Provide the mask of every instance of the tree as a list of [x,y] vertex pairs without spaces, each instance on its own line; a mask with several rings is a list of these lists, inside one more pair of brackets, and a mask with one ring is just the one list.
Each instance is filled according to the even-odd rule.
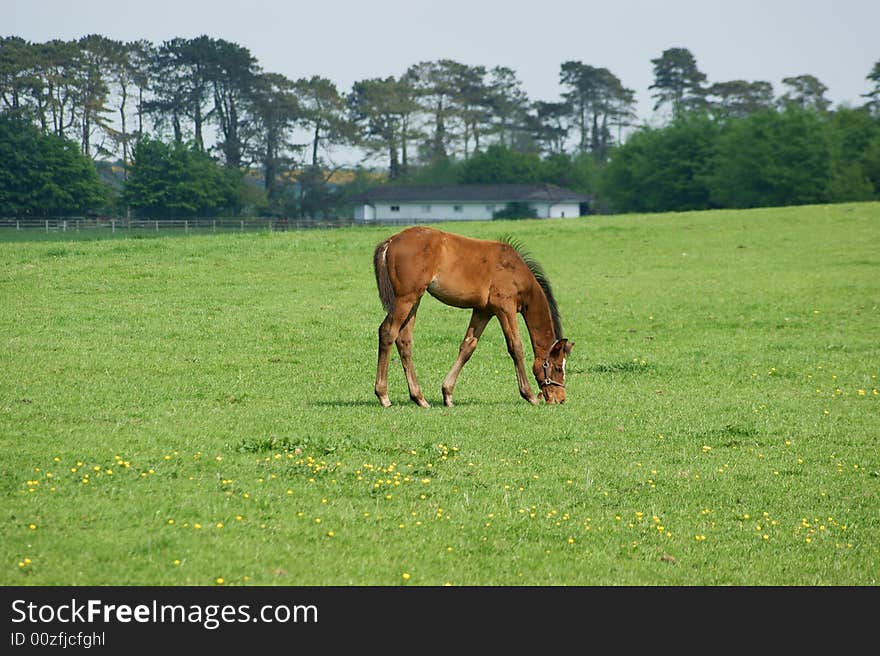
[[875,198],[880,200],[880,135],[875,134],[867,144],[864,152],[861,158],[861,167],[864,174],[868,181],[872,184],[875,194]]
[[429,62],[422,62],[409,68],[404,77],[410,83],[420,104],[421,114],[427,117],[427,138],[422,145],[422,160],[429,165],[459,153],[465,160],[484,146],[486,137],[495,134],[502,145],[529,147],[528,136],[525,126],[528,107],[528,98],[514,72],[508,68],[497,66],[489,71],[483,66],[471,66],[447,59]]
[[654,67],[654,83],[648,87],[657,91],[653,95],[656,101],[654,107],[655,111],[668,104],[671,108],[673,119],[677,118],[684,112],[701,109],[705,106],[703,84],[707,77],[698,69],[695,58],[687,48],[671,48],[663,51],[660,57],[651,60]]
[[128,60],[131,67],[132,79],[137,95],[136,107],[137,127],[134,137],[139,138],[144,134],[144,119],[146,115],[145,99],[150,90],[150,67],[156,55],[156,50],[152,43],[145,40],[139,40],[126,45]]
[[488,106],[492,132],[497,136],[499,144],[503,146],[517,147],[519,141],[525,136],[529,143],[533,143],[532,136],[529,126],[529,113],[530,105],[528,95],[522,88],[522,84],[512,69],[501,66],[495,66],[490,72],[486,99]]
[[319,166],[307,166],[298,177],[299,193],[298,214],[300,218],[323,219],[329,218],[337,198],[338,194],[329,187],[328,182],[331,175]]
[[[20,111],[26,109],[32,113],[39,123],[43,132],[51,132],[63,137],[71,130],[82,126],[84,113],[91,110],[89,92],[101,93],[98,87],[89,88],[89,82],[100,83],[100,71],[94,67],[88,68],[89,63],[78,43],[55,40],[41,44],[30,44],[17,37],[10,37],[0,41],[0,97],[9,110]],[[82,133],[78,129],[78,136],[82,139]]]
[[92,161],[82,154],[75,143],[53,134],[45,135],[27,117],[10,113],[0,113],[0,216],[65,216],[82,213],[99,208],[107,199],[107,190],[100,181]]
[[590,112],[594,105],[598,91],[596,86],[597,68],[575,61],[567,61],[561,64],[560,77],[560,84],[569,89],[562,94],[566,101],[566,106],[572,109],[575,124],[579,133],[578,149],[583,152],[588,150],[588,138],[590,126]]
[[172,142],[168,144],[145,136],[134,148],[130,175],[124,186],[123,196],[126,203],[140,215],[161,219],[215,215],[222,211],[232,211],[237,207],[241,176],[238,172],[220,166],[193,142],[189,143]]
[[[81,78],[79,103],[81,146],[83,154],[92,156],[92,139],[96,131],[108,134],[113,132],[107,116],[111,111],[108,107],[109,95],[109,88],[104,77],[104,71],[108,71],[117,57],[121,44],[100,35],[95,34],[82,37],[78,42],[81,53]],[[99,153],[108,154],[109,150],[99,145]]]
[[532,104],[533,113],[528,116],[528,125],[534,140],[539,146],[540,150],[546,154],[551,155],[564,153],[565,143],[571,127],[568,120],[572,113],[569,103],[563,102],[551,102],[537,101]]
[[491,106],[490,91],[485,81],[486,69],[482,66],[469,66],[461,64],[455,64],[450,71],[457,91],[453,99],[455,106],[453,111],[460,122],[462,129],[463,151],[464,160],[470,156],[470,141],[474,142],[474,151],[480,151],[480,138],[483,131],[489,129],[491,117]]
[[208,46],[208,79],[212,88],[214,101],[213,114],[220,131],[219,149],[222,153],[226,166],[236,169],[241,168],[243,155],[246,149],[245,136],[247,124],[246,114],[252,99],[252,91],[256,77],[260,71],[256,61],[249,50],[237,44],[220,39],[211,39]]
[[779,99],[780,106],[784,108],[790,105],[803,109],[821,112],[827,111],[832,103],[824,96],[829,88],[812,75],[799,75],[801,76],[783,78],[782,83],[789,89]]
[[119,130],[107,129],[117,148],[121,148],[124,175],[127,175],[127,169],[130,158],[130,150],[133,137],[129,127],[129,122],[132,98],[134,95],[135,109],[138,119],[138,128],[135,134],[142,134],[141,104],[144,91],[148,83],[148,75],[145,64],[149,53],[149,44],[143,41],[125,43],[113,41],[108,44],[107,78],[116,101],[115,109],[118,117]]
[[459,180],[461,184],[511,184],[515,183],[534,184],[543,182],[541,161],[538,155],[534,153],[520,153],[498,145],[492,145],[484,152],[477,153],[460,165]]
[[632,135],[626,143],[614,149],[602,175],[601,189],[605,198],[615,211],[646,212],[697,210],[711,208],[709,182],[713,167],[719,125],[705,116],[697,113],[681,117],[662,129],[646,128]]
[[726,82],[713,83],[706,91],[708,105],[715,115],[723,119],[736,118],[741,118],[756,112],[771,109],[774,105],[773,88],[771,82],[761,81],[750,82],[743,80],[734,80]]
[[598,75],[599,91],[598,101],[593,116],[593,125],[591,135],[591,151],[598,162],[603,162],[607,161],[609,151],[613,143],[610,128],[614,126],[618,127],[618,134],[621,127],[630,125],[635,116],[634,107],[635,92],[631,89],[624,87],[619,79],[607,69],[601,68]]
[[283,166],[290,163],[291,157],[285,154],[293,148],[289,138],[290,133],[301,114],[300,106],[296,98],[294,83],[281,74],[264,73],[256,76],[252,99],[252,109],[256,134],[253,141],[254,159],[261,163],[265,190],[270,203],[276,206],[279,194],[279,172]]
[[873,88],[863,96],[869,99],[866,105],[875,116],[880,115],[880,59],[874,65],[871,71],[865,78],[873,83]]
[[734,208],[793,205],[822,202],[826,199],[826,190],[830,172],[827,142],[821,114],[792,105],[781,112],[769,111],[757,113],[726,125],[718,139],[715,161],[710,181],[711,197],[719,206]]
[[299,79],[293,87],[300,106],[299,122],[312,134],[311,165],[317,167],[319,163],[319,151],[322,144],[340,144],[348,142],[352,136],[352,130],[345,113],[345,102],[333,82],[318,75],[307,79]]
[[65,137],[69,130],[76,125],[76,106],[81,96],[81,81],[80,70],[82,65],[81,52],[76,43],[57,40],[52,40],[39,46],[37,57],[39,67],[37,73],[39,83],[34,86],[33,92],[41,123],[44,127],[44,131],[51,131],[58,136]]
[[[197,147],[204,150],[204,126],[209,112],[208,105],[210,94],[208,75],[208,59],[211,46],[209,37],[203,36],[196,39],[175,38],[162,43],[153,55],[150,68],[152,98],[144,103],[144,110],[153,117],[155,126],[160,129],[170,124],[174,141],[181,143],[191,134]],[[191,122],[191,131],[183,129],[186,118]]]
[[35,67],[35,48],[28,42],[17,36],[0,37],[0,107],[14,111],[18,111],[26,106],[28,93],[35,83],[34,71]]
[[826,116],[825,122],[828,138],[830,162],[830,170],[826,196],[829,202],[859,201],[872,200],[880,194],[880,170],[877,165],[880,161],[873,158],[880,143],[880,120],[871,114],[867,107],[855,109],[840,108]]
[[569,88],[563,95],[572,111],[574,122],[579,132],[578,149],[582,152],[590,151],[598,161],[605,161],[612,141],[609,125],[628,123],[631,116],[634,99],[634,92],[624,87],[619,79],[606,68],[600,68],[573,61],[568,61],[561,64],[560,83]]
[[598,175],[601,170],[601,166],[590,153],[578,153],[571,155],[561,153],[551,155],[542,161],[542,168],[541,182],[554,184],[585,194],[595,194]]
[[[609,101],[607,117],[609,127],[617,127],[617,134],[616,143],[622,143],[622,129],[628,127],[632,127],[635,123],[637,116],[635,110],[635,91],[629,88],[623,87],[620,81],[614,78],[613,91],[612,95]],[[606,147],[602,161],[604,162],[607,158],[607,149]]]
[[430,116],[431,127],[422,148],[423,161],[430,163],[447,158],[452,145],[453,134],[450,128],[456,117],[456,100],[460,93],[458,85],[466,67],[458,62],[447,59],[422,62],[409,67],[404,77],[414,91],[423,111]]
[[392,182],[408,185],[452,185],[459,184],[460,171],[463,163],[470,160],[457,160],[449,158],[415,166],[411,166]]
[[414,91],[406,78],[397,79],[393,77],[382,79],[376,78],[356,82],[347,97],[347,102],[352,123],[358,128],[358,144],[370,154],[384,153],[387,157],[389,178],[395,181],[407,168],[407,140],[412,136],[411,127],[411,120],[418,107]]
[[519,201],[513,201],[507,203],[504,207],[497,211],[493,212],[493,219],[520,219],[537,218],[537,212],[535,208],[527,202]]

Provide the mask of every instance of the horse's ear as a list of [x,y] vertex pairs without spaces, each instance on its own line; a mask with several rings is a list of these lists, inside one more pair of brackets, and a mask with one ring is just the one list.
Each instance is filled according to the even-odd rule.
[[569,343],[566,337],[558,340],[551,346],[550,351],[550,355],[559,354],[564,354],[566,355],[571,352],[572,347],[574,343]]

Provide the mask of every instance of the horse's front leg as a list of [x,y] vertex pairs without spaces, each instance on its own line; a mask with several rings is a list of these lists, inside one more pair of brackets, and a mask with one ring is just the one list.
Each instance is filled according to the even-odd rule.
[[461,370],[476,349],[480,337],[492,315],[475,309],[472,316],[464,338],[460,346],[459,354],[452,368],[444,380],[442,386],[442,391],[444,403],[447,407],[452,407],[453,403],[452,397],[457,378]]
[[501,324],[509,353],[514,362],[519,391],[521,396],[530,403],[534,405],[538,405],[538,400],[532,392],[525,369],[523,348],[516,317],[516,313],[501,311],[497,315]]

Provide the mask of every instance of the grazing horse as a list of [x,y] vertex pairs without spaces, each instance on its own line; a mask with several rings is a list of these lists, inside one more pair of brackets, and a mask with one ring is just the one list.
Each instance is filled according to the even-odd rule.
[[534,357],[532,370],[544,400],[549,404],[565,402],[565,364],[574,344],[562,337],[561,321],[550,285],[540,266],[512,240],[496,241],[474,239],[426,227],[418,226],[405,229],[378,244],[374,253],[374,269],[380,299],[387,314],[379,327],[378,359],[375,392],[383,407],[391,406],[387,391],[387,374],[390,349],[396,343],[412,400],[422,407],[429,407],[418,383],[412,360],[413,333],[416,314],[421,298],[426,291],[449,306],[472,309],[471,319],[454,365],[442,383],[443,403],[451,408],[454,387],[460,371],[472,355],[487,323],[497,315],[505,337],[508,351],[514,362],[520,396],[533,404],[538,404],[527,379],[516,313],[522,313],[529,333]]

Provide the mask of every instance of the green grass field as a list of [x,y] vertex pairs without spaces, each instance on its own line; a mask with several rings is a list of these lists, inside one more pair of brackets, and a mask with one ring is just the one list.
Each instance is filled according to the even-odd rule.
[[576,343],[568,364],[568,404],[532,407],[520,398],[499,325],[493,320],[458,382],[454,409],[443,408],[439,385],[456,356],[470,314],[427,298],[421,305],[415,335],[415,363],[431,409],[411,404],[396,357],[389,373],[392,408],[383,411],[373,394],[377,327],[383,317],[372,274],[372,250],[393,228],[355,228],[330,231],[103,239],[40,235],[0,243],[0,406],[1,584],[9,585],[878,585],[880,564],[880,203],[755,210],[446,225],[465,235],[493,238],[510,232],[543,264],[556,292],[567,337]]

